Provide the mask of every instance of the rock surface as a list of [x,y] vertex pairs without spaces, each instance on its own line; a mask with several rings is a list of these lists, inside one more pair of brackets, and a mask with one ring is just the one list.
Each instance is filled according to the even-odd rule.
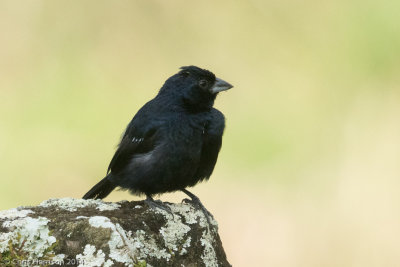
[[94,200],[65,198],[47,200],[34,207],[21,207],[0,212],[0,266],[134,266],[230,266],[227,260],[218,234],[216,221],[212,220],[210,226],[202,211],[190,202],[178,204],[168,204],[172,211],[173,215],[161,209],[151,209],[143,201],[110,203]]

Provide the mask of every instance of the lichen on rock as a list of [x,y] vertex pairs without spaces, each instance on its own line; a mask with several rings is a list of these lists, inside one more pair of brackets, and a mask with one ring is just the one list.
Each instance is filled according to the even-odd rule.
[[[15,216],[11,216],[11,220],[7,220],[2,222],[3,229],[8,229],[8,232],[4,232],[0,233],[0,248],[1,258],[10,261],[15,260],[43,260],[57,256],[53,252],[53,248],[56,242],[56,238],[50,234],[50,231],[48,225],[49,219],[42,217],[34,218],[28,217],[16,218]],[[56,259],[62,259],[63,255],[59,254]]]
[[88,244],[87,244],[84,249],[83,254],[78,254],[76,257],[77,261],[79,267],[85,267],[106,266],[112,266],[112,261],[110,260],[105,261],[105,255],[103,251],[101,249],[96,252],[96,247],[92,245]]
[[16,218],[26,217],[28,214],[33,213],[33,211],[28,209],[14,208],[12,209],[0,211],[0,219],[8,219],[8,220]]
[[100,211],[110,210],[114,210],[119,208],[121,206],[117,203],[108,203],[98,199],[96,200],[91,199],[87,200],[81,199],[66,198],[62,198],[60,199],[51,199],[43,201],[39,206],[40,207],[55,207],[69,211],[75,211],[79,208],[85,208],[83,207],[93,206]]
[[53,265],[61,262],[65,265],[88,266],[230,266],[227,260],[218,234],[216,221],[212,219],[210,226],[202,211],[190,203],[168,204],[171,209],[172,214],[160,209],[151,209],[143,202],[128,202],[108,203],[98,200],[88,200],[66,198],[46,200],[36,207],[20,208],[0,212],[0,267],[3,260],[47,260],[48,265]]

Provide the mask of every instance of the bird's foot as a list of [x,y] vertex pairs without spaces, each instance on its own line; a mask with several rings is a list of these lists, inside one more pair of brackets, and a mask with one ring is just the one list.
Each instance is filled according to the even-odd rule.
[[211,220],[214,220],[214,218],[212,214],[208,211],[197,196],[185,189],[181,190],[191,198],[191,201],[188,199],[183,199],[182,202],[189,203],[191,202],[200,208],[205,216],[209,226],[212,226]]
[[144,201],[149,207],[153,209],[157,209],[157,208],[161,209],[165,211],[173,216],[174,215],[170,207],[162,202],[160,201],[155,201],[152,197],[148,196],[147,197],[145,201]]
[[181,203],[185,203],[188,204],[192,203],[192,200],[187,198],[183,198],[185,199],[182,199]]

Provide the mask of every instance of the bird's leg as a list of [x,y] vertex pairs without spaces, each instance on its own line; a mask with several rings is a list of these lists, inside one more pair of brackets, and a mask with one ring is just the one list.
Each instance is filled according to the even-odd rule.
[[182,193],[183,192],[191,198],[192,202],[198,206],[199,206],[206,218],[209,225],[210,227],[211,225],[210,217],[213,218],[213,216],[204,206],[198,197],[192,193],[185,189],[181,189]]
[[171,208],[169,206],[165,205],[161,202],[158,202],[154,200],[151,196],[152,195],[146,195],[146,200],[144,201],[150,208],[154,209],[158,208],[163,210],[167,212],[172,215],[173,215]]

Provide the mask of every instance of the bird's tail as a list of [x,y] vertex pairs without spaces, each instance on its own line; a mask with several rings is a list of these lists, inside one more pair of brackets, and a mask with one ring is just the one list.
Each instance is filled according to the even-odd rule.
[[91,189],[83,196],[83,199],[101,199],[105,198],[108,195],[115,189],[116,185],[113,184],[110,180],[110,178],[108,174],[105,178],[104,178]]

